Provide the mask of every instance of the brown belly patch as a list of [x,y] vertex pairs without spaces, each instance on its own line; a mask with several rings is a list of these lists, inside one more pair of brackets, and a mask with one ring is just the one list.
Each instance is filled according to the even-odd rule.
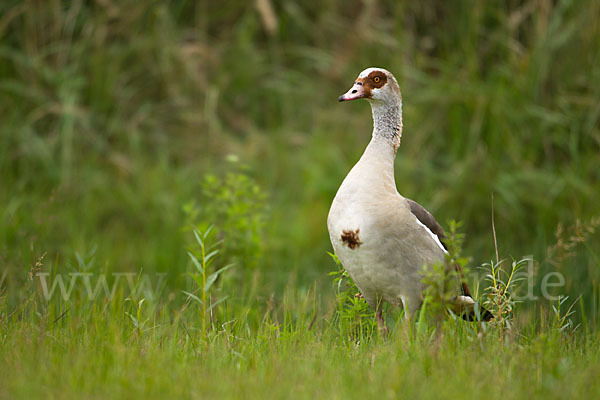
[[355,249],[359,247],[363,244],[360,240],[359,238],[359,234],[360,230],[358,227],[356,230],[343,230],[342,232],[341,239],[344,245],[346,245],[351,249]]

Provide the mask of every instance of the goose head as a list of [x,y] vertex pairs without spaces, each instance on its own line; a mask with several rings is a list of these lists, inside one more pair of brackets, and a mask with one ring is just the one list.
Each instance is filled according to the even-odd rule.
[[395,154],[400,144],[402,133],[402,99],[399,86],[394,76],[388,71],[382,68],[377,68],[371,67],[362,71],[356,79],[353,86],[346,93],[339,97],[339,102],[354,100],[363,98],[368,100],[371,106],[373,119],[373,138],[377,140],[382,139],[387,143],[391,145]]
[[382,68],[371,67],[362,71],[356,79],[353,86],[344,94],[337,99],[341,102],[344,101],[349,101],[363,98],[368,100],[373,103],[391,103],[393,104],[401,102],[400,88],[394,76],[388,71]]

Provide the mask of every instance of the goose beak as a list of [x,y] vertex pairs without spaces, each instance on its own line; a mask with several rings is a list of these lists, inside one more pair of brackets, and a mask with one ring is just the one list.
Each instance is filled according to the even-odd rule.
[[355,83],[349,91],[342,95],[338,98],[339,102],[345,101],[349,101],[357,99],[364,98],[365,96],[363,84],[362,82],[355,82]]

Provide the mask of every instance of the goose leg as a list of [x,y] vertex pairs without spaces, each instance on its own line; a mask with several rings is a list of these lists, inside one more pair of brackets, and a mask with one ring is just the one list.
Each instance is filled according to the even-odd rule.
[[415,295],[411,296],[410,295],[406,296],[402,296],[401,298],[405,314],[405,319],[408,321],[412,319],[416,314],[418,310],[421,305],[421,301],[419,295]]
[[384,301],[380,300],[377,302],[376,313],[376,318],[378,325],[379,332],[382,337],[387,337],[389,333],[385,320],[382,309],[383,302]]

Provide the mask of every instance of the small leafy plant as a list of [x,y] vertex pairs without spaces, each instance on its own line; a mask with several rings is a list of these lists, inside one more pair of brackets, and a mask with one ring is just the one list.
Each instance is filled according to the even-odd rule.
[[572,318],[575,313],[574,307],[576,303],[580,300],[581,296],[576,299],[565,311],[564,306],[566,302],[569,298],[569,296],[559,296],[557,300],[555,305],[552,305],[552,309],[554,314],[553,327],[560,332],[566,334],[572,334],[579,328],[579,324],[576,325]]
[[206,231],[209,224],[218,238],[225,239],[221,245],[223,251],[222,255],[226,263],[235,263],[243,267],[242,272],[247,272],[256,269],[264,252],[264,230],[266,218],[266,196],[254,179],[245,172],[229,172],[223,178],[213,174],[206,174],[201,184],[200,202],[191,201],[184,205],[183,210],[186,215],[188,224],[202,231]]
[[143,319],[142,311],[142,307],[146,300],[143,298],[137,301],[131,298],[126,298],[124,302],[130,302],[134,305],[135,313],[129,312],[124,313],[129,317],[138,336],[141,336],[143,332],[147,330],[146,326],[149,320],[148,318]]
[[490,285],[484,289],[484,305],[495,317],[489,324],[500,327],[501,331],[510,330],[513,322],[515,306],[521,301],[514,299],[514,294],[520,281],[527,278],[518,272],[532,259],[525,258],[518,261],[513,261],[509,269],[505,270],[502,266],[504,259],[496,262],[491,261],[480,266],[486,273],[485,278]]
[[222,297],[218,300],[214,302],[212,300],[211,291],[220,275],[225,271],[233,267],[234,264],[229,264],[213,271],[209,272],[214,261],[219,252],[218,246],[223,242],[219,241],[209,245],[209,240],[212,229],[211,225],[206,231],[202,232],[194,228],[194,234],[198,248],[198,255],[189,250],[188,254],[196,271],[189,274],[196,284],[197,288],[194,292],[182,291],[187,297],[187,304],[194,302],[198,304],[202,322],[202,334],[204,338],[207,333],[207,326],[208,314],[219,304],[226,300],[228,296]]

